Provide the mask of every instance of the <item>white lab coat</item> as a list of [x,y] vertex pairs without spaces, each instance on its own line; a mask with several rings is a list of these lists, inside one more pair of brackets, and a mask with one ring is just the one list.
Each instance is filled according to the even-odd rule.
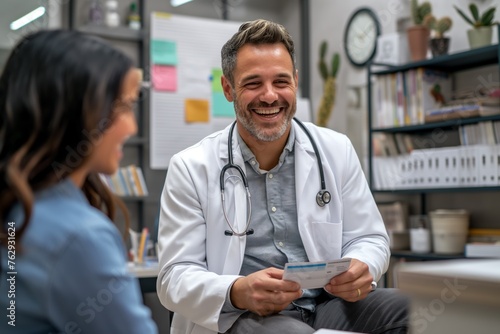
[[[229,287],[238,276],[244,255],[246,237],[227,236],[223,233],[228,227],[221,210],[220,171],[228,161],[228,126],[172,157],[161,198],[161,207],[159,229],[160,257],[160,270],[157,283],[157,290],[160,302],[174,313],[171,333],[211,334],[226,331],[238,317],[237,313],[220,313]],[[325,173],[326,189],[332,193],[332,201],[322,208],[316,204],[316,195],[320,188],[320,179],[317,162],[311,142],[301,128],[293,122],[296,136],[294,149],[297,209],[299,230],[309,261],[331,260],[346,257],[356,258],[366,263],[376,281],[387,269],[390,254],[388,237],[382,220],[368,186],[357,156],[347,137],[334,131],[306,123],[318,147]],[[228,217],[238,231],[244,231],[247,217],[247,206],[245,192],[241,187],[225,184],[225,194]],[[232,141],[234,162],[245,169],[235,130]],[[235,174],[234,169],[230,169],[226,175]]]

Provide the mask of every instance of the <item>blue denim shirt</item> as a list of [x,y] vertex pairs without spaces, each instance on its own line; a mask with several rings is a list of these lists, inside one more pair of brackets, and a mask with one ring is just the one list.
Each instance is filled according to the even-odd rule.
[[[126,253],[122,238],[113,223],[101,212],[90,206],[80,189],[68,179],[36,194],[31,221],[16,249],[14,267],[8,267],[7,249],[3,246],[0,250],[1,261],[0,284],[0,307],[4,315],[0,325],[0,333],[157,333],[157,329],[151,317],[150,311],[143,304],[137,279],[127,272]],[[18,233],[23,220],[23,212],[19,204],[15,204],[3,224],[10,223]],[[6,310],[14,301],[15,311]],[[14,318],[15,327],[8,324]],[[13,291],[15,295],[9,295],[9,291]],[[6,312],[14,317],[5,316]]]

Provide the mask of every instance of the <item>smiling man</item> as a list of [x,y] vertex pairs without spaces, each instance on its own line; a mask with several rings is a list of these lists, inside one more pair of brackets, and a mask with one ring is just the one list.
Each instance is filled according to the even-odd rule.
[[[295,64],[294,43],[283,26],[266,20],[257,20],[242,24],[238,32],[223,46],[221,54],[223,74],[221,82],[227,100],[233,102],[237,120],[225,129],[211,135],[176,155],[171,159],[162,195],[159,231],[160,267],[157,292],[162,304],[175,313],[171,333],[268,333],[307,334],[323,328],[375,333],[405,333],[407,329],[407,300],[392,289],[375,289],[375,283],[387,269],[390,254],[387,234],[354,150],[347,137],[331,130],[295,120],[298,74]],[[303,290],[298,283],[283,279],[285,263],[328,261],[350,258],[350,267],[320,288]]]

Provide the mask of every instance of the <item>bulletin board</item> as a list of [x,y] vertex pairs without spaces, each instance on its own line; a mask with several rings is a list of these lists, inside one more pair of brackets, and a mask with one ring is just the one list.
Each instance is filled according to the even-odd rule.
[[151,18],[150,41],[150,75],[151,81],[150,106],[150,165],[152,169],[166,169],[171,157],[176,153],[194,144],[211,133],[224,128],[234,120],[233,104],[228,102],[223,95],[220,79],[222,73],[220,51],[223,45],[238,29],[241,23],[235,22],[196,18],[153,11]]

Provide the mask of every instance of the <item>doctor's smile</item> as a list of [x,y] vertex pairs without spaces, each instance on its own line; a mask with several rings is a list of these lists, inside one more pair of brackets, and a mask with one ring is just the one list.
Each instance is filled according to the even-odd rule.
[[261,116],[273,116],[281,111],[283,109],[278,108],[268,109],[263,109],[251,108],[251,110]]

